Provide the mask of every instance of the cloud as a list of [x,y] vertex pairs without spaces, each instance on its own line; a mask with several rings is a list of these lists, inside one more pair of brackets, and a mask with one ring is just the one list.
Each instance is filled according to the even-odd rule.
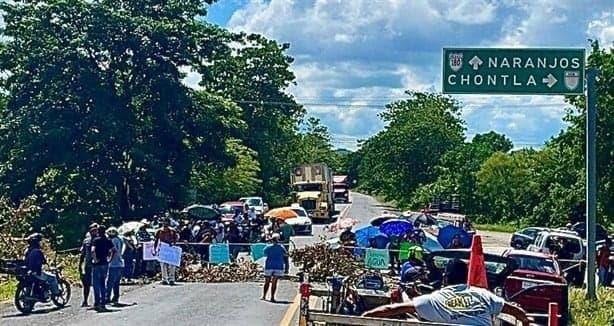
[[614,13],[610,11],[611,12],[603,12],[598,19],[593,20],[588,24],[587,33],[589,38],[597,39],[602,45],[608,45],[612,46],[614,42]]
[[[614,34],[612,27],[614,7],[611,1],[573,0],[461,0],[452,2],[443,0],[380,0],[250,0],[231,16],[227,25],[231,30],[261,33],[268,37],[291,44],[290,54],[296,58],[293,68],[297,77],[297,84],[289,89],[305,105],[309,114],[319,117],[329,128],[334,135],[341,135],[340,144],[371,135],[382,129],[384,125],[378,116],[386,103],[405,97],[405,90],[439,91],[441,83],[441,48],[448,46],[505,46],[588,47],[587,34],[611,41]],[[459,97],[464,106],[462,117],[467,121],[467,136],[492,130],[506,134],[518,143],[542,143],[563,128],[564,102],[562,97],[526,96],[474,96]]]

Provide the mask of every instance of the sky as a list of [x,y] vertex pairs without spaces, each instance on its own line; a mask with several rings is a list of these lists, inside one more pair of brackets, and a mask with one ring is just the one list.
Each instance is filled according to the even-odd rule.
[[[404,98],[405,90],[426,91],[441,91],[441,49],[446,46],[511,47],[589,47],[589,39],[596,39],[609,46],[614,42],[614,1],[557,0],[503,1],[459,0],[452,1],[430,0],[221,0],[209,8],[208,21],[233,30],[257,33],[291,45],[289,52],[295,59],[292,68],[297,77],[296,84],[289,91],[308,109],[308,114],[319,118],[331,130],[334,146],[355,149],[357,139],[366,139],[384,128],[384,124],[378,117],[385,103]],[[455,97],[462,102],[462,117],[467,123],[467,137],[493,130],[507,135],[519,147],[538,147],[565,127],[562,120],[566,108],[562,96],[498,96],[464,95]]]

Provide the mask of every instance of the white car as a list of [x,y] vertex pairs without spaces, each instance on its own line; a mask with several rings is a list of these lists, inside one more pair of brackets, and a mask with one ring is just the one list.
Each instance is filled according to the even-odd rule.
[[529,251],[546,253],[547,254],[551,254],[550,247],[553,244],[559,244],[562,242],[566,243],[570,252],[568,254],[575,260],[580,260],[584,258],[585,252],[585,244],[583,241],[575,232],[562,230],[546,230],[538,233],[538,234],[533,243],[534,244],[529,245],[527,249]]
[[268,204],[264,202],[262,197],[243,197],[238,200],[248,205],[251,209],[253,207],[255,210],[256,214],[261,215],[265,213],[269,210]]
[[285,222],[292,226],[294,229],[296,234],[308,235],[312,235],[312,222],[306,210],[297,204],[293,204],[290,208],[299,216],[296,218],[287,219]]

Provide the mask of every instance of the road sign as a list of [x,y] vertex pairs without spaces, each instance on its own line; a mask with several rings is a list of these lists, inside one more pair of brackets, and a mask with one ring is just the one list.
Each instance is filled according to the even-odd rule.
[[443,64],[442,93],[473,94],[582,94],[584,90],[585,50],[578,48],[559,49],[537,48],[513,48],[509,49],[495,48],[443,48]]

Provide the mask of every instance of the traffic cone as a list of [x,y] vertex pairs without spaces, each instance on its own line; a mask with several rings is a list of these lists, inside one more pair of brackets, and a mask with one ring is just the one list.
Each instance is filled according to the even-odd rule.
[[474,286],[488,289],[488,285],[483,250],[482,243],[480,235],[474,235],[472,241],[471,252],[469,261],[468,278],[468,286]]

